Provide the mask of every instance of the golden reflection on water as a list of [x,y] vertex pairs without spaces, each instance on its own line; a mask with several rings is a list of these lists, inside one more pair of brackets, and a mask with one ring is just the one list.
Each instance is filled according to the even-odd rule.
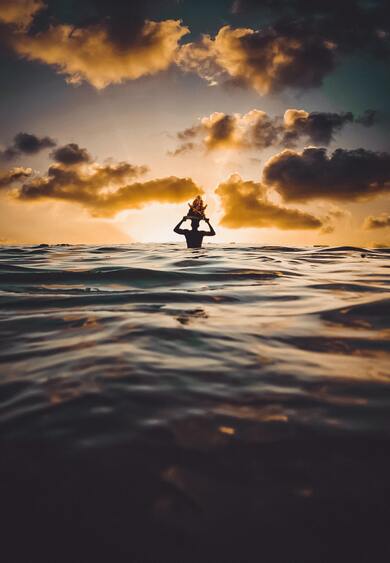
[[288,416],[276,407],[273,406],[268,408],[254,407],[240,405],[226,404],[222,404],[213,408],[213,412],[218,415],[225,415],[240,419],[244,419],[263,422],[288,422]]
[[235,430],[234,428],[225,426],[220,426],[219,429],[220,432],[224,434],[230,435],[234,435],[236,431]]

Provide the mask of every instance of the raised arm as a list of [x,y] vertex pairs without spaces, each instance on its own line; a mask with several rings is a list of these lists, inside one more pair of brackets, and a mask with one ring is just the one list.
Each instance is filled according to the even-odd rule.
[[175,226],[174,231],[176,233],[182,235],[184,235],[186,231],[187,230],[183,229],[180,228],[183,222],[185,222],[187,219],[187,217],[183,217],[179,223]]
[[204,236],[215,236],[216,233],[215,232],[209,221],[210,220],[206,218],[204,219],[207,224],[209,228],[209,231],[203,231]]

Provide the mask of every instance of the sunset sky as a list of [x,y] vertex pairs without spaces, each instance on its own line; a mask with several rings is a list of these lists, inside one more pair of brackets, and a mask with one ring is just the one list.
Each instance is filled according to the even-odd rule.
[[390,112],[390,6],[387,0],[197,0],[149,0],[138,2],[107,0],[0,0],[1,120],[0,155],[1,243],[109,243],[181,241],[171,230],[188,209],[187,203],[200,192],[208,205],[208,216],[218,232],[214,242],[294,245],[317,244],[385,245],[390,243]]

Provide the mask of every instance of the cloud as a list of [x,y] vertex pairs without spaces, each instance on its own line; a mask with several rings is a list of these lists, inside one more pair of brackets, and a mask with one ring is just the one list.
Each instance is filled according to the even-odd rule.
[[128,28],[134,35],[128,34],[128,40],[120,42],[112,37],[112,26],[107,19],[84,27],[76,27],[66,24],[50,25],[47,29],[34,33],[14,33],[10,39],[11,45],[18,54],[30,60],[36,60],[56,67],[59,73],[66,75],[68,82],[76,84],[86,81],[98,89],[127,80],[132,80],[167,69],[174,61],[179,40],[190,31],[180,21],[168,20],[158,22],[152,21],[144,21],[135,29],[129,24]]
[[217,149],[236,149],[265,148],[277,143],[281,128],[276,119],[272,120],[265,112],[258,110],[253,110],[245,114],[235,114],[231,115],[220,112],[215,112],[201,119],[191,127],[177,133],[177,137],[180,142],[179,146],[171,155],[175,156],[201,148],[210,151]]
[[[178,178],[174,176],[146,181],[139,181],[139,177],[144,175],[149,169],[145,166],[136,166],[126,162],[102,164],[91,162],[91,158],[87,150],[80,147],[76,144],[70,144],[55,150],[52,156],[58,161],[50,166],[46,175],[33,177],[15,190],[12,195],[21,201],[56,200],[72,202],[80,204],[89,210],[94,216],[112,216],[125,209],[138,209],[149,203],[178,203],[186,201],[199,193],[203,193],[202,189],[189,178]],[[10,178],[4,180],[5,184],[10,185]]]
[[[48,0],[0,0],[0,21],[11,29],[5,40],[22,57],[52,65],[72,83],[88,82],[98,88],[156,73],[167,68],[175,61],[186,71],[195,72],[212,84],[222,81],[252,87],[261,94],[292,88],[304,89],[320,86],[325,78],[345,56],[363,50],[380,60],[390,60],[390,6],[387,0],[348,0],[347,5],[341,1],[283,0],[235,0],[231,7],[232,17],[258,9],[262,12],[260,29],[224,25],[214,36],[204,35],[199,40],[179,46],[180,41],[189,31],[177,17],[187,12],[184,4],[174,0],[146,0],[142,2],[125,2],[121,0],[92,0],[70,3],[65,11],[61,3]],[[171,19],[161,19],[168,9]]]
[[55,147],[56,143],[52,138],[46,136],[44,137],[37,137],[36,135],[22,132],[16,135],[11,145],[10,145],[4,150],[0,152],[0,160],[11,160],[18,157],[22,154],[33,155],[47,148]]
[[[327,145],[332,141],[334,133],[341,130],[343,126],[354,121],[354,117],[352,112],[335,113],[325,112],[313,112],[309,113],[302,110],[290,109],[285,112],[284,119],[285,131],[284,133],[283,144],[287,146],[294,146],[301,137],[305,138],[311,143],[315,145]],[[371,122],[363,117],[360,117],[360,123],[371,126]]]
[[203,35],[201,39],[196,42],[192,42],[182,45],[177,52],[176,63],[183,71],[196,73],[202,78],[209,82],[210,85],[216,85],[221,77],[226,76],[226,71],[218,61],[216,54],[215,41],[208,35]]
[[34,16],[42,9],[44,5],[42,0],[1,0],[0,5],[0,21],[6,24],[15,26],[20,29],[24,29],[29,26]]
[[335,205],[329,205],[329,203],[326,207],[327,211],[327,217],[331,220],[336,220],[343,219],[350,216],[350,212],[348,210],[339,208]]
[[26,178],[32,175],[33,172],[31,168],[15,167],[5,172],[0,170],[0,188],[8,188],[12,187],[14,183],[22,181]]
[[168,155],[171,156],[177,156],[190,152],[197,149],[198,147],[196,143],[188,142],[186,142],[181,144],[178,148],[173,151],[168,151]]
[[267,197],[267,188],[260,183],[242,180],[239,175],[233,175],[227,181],[220,184],[216,190],[216,194],[220,197],[224,214],[219,224],[229,228],[258,228],[273,227],[284,230],[297,229],[316,229],[322,227],[323,223],[320,219],[308,213],[299,210],[280,206],[270,201]]
[[91,161],[91,156],[85,148],[81,148],[75,143],[70,143],[58,148],[51,153],[51,157],[57,162],[67,165],[71,165],[85,163]]
[[378,121],[378,112],[374,110],[370,109],[364,112],[361,116],[356,119],[356,122],[369,127],[377,123]]
[[390,191],[390,153],[376,152],[363,149],[350,150],[338,149],[328,156],[325,148],[307,148],[300,152],[285,150],[271,158],[266,164],[263,171],[263,180],[265,184],[277,190],[285,201],[305,201],[313,199],[323,199],[353,201],[362,201]]
[[334,225],[329,224],[323,226],[320,231],[320,234],[325,235],[331,234],[333,233],[335,229]]
[[276,143],[280,132],[280,126],[278,122],[278,118],[272,119],[265,112],[255,109],[245,114],[234,114],[232,115],[216,112],[207,117],[202,118],[197,130],[203,137],[203,143],[207,150],[211,150],[219,148],[235,148],[242,149],[254,147],[257,148],[265,148]]
[[308,88],[320,86],[325,76],[334,69],[336,62],[334,45],[313,34],[303,34],[300,29],[291,29],[282,33],[272,27],[258,31],[248,28],[234,28],[224,25],[213,38],[207,35],[198,42],[186,44],[179,50],[177,61],[184,71],[196,72],[212,84],[219,82],[223,77],[228,77],[236,83],[250,86],[262,95],[280,91],[286,88]]
[[363,50],[377,60],[386,61],[390,60],[390,5],[388,0],[349,0],[345,2],[334,0],[235,0],[231,5],[231,11],[234,17],[241,13],[247,13],[246,19],[254,22],[253,11],[258,10],[258,20],[263,23],[260,29],[224,26],[213,37],[206,35],[199,40],[182,47],[179,57],[179,63],[184,70],[195,72],[213,84],[227,79],[239,84],[250,86],[262,94],[281,91],[288,88],[305,89],[321,86],[323,81],[345,57]]
[[333,43],[338,54],[346,54],[363,49],[378,59],[388,58],[390,54],[389,36],[390,24],[390,6],[387,0],[371,0],[367,2],[363,0],[350,0],[343,2],[336,0],[317,1],[307,0],[235,0],[232,6],[234,13],[250,13],[256,10],[260,12],[267,20],[271,20],[273,27],[281,33],[287,33],[292,29],[301,29],[301,34],[315,35],[320,39]]
[[390,227],[390,214],[388,213],[382,213],[378,216],[367,216],[363,224],[363,228],[367,230],[384,228],[389,227]]
[[176,156],[190,151],[202,147],[208,151],[216,149],[263,149],[273,146],[284,146],[293,147],[300,141],[314,145],[328,145],[333,139],[335,134],[341,130],[346,124],[354,122],[370,127],[374,122],[376,114],[375,110],[368,110],[361,116],[355,118],[351,112],[332,113],[328,112],[308,112],[302,109],[287,109],[283,116],[272,117],[258,109],[254,109],[244,114],[227,114],[220,112],[214,112],[210,116],[201,118],[199,122],[177,134],[180,145],[171,155]]

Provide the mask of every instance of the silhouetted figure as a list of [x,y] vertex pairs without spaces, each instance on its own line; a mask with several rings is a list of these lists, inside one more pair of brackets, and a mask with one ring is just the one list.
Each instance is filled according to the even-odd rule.
[[[204,235],[205,236],[213,236],[216,234],[213,228],[210,224],[209,219],[205,218],[203,219],[209,227],[209,231],[198,231],[200,220],[201,219],[185,216],[176,226],[173,231],[178,234],[186,236],[187,248],[201,248]],[[187,219],[191,219],[191,224],[192,230],[180,228],[183,222],[187,220]]]

